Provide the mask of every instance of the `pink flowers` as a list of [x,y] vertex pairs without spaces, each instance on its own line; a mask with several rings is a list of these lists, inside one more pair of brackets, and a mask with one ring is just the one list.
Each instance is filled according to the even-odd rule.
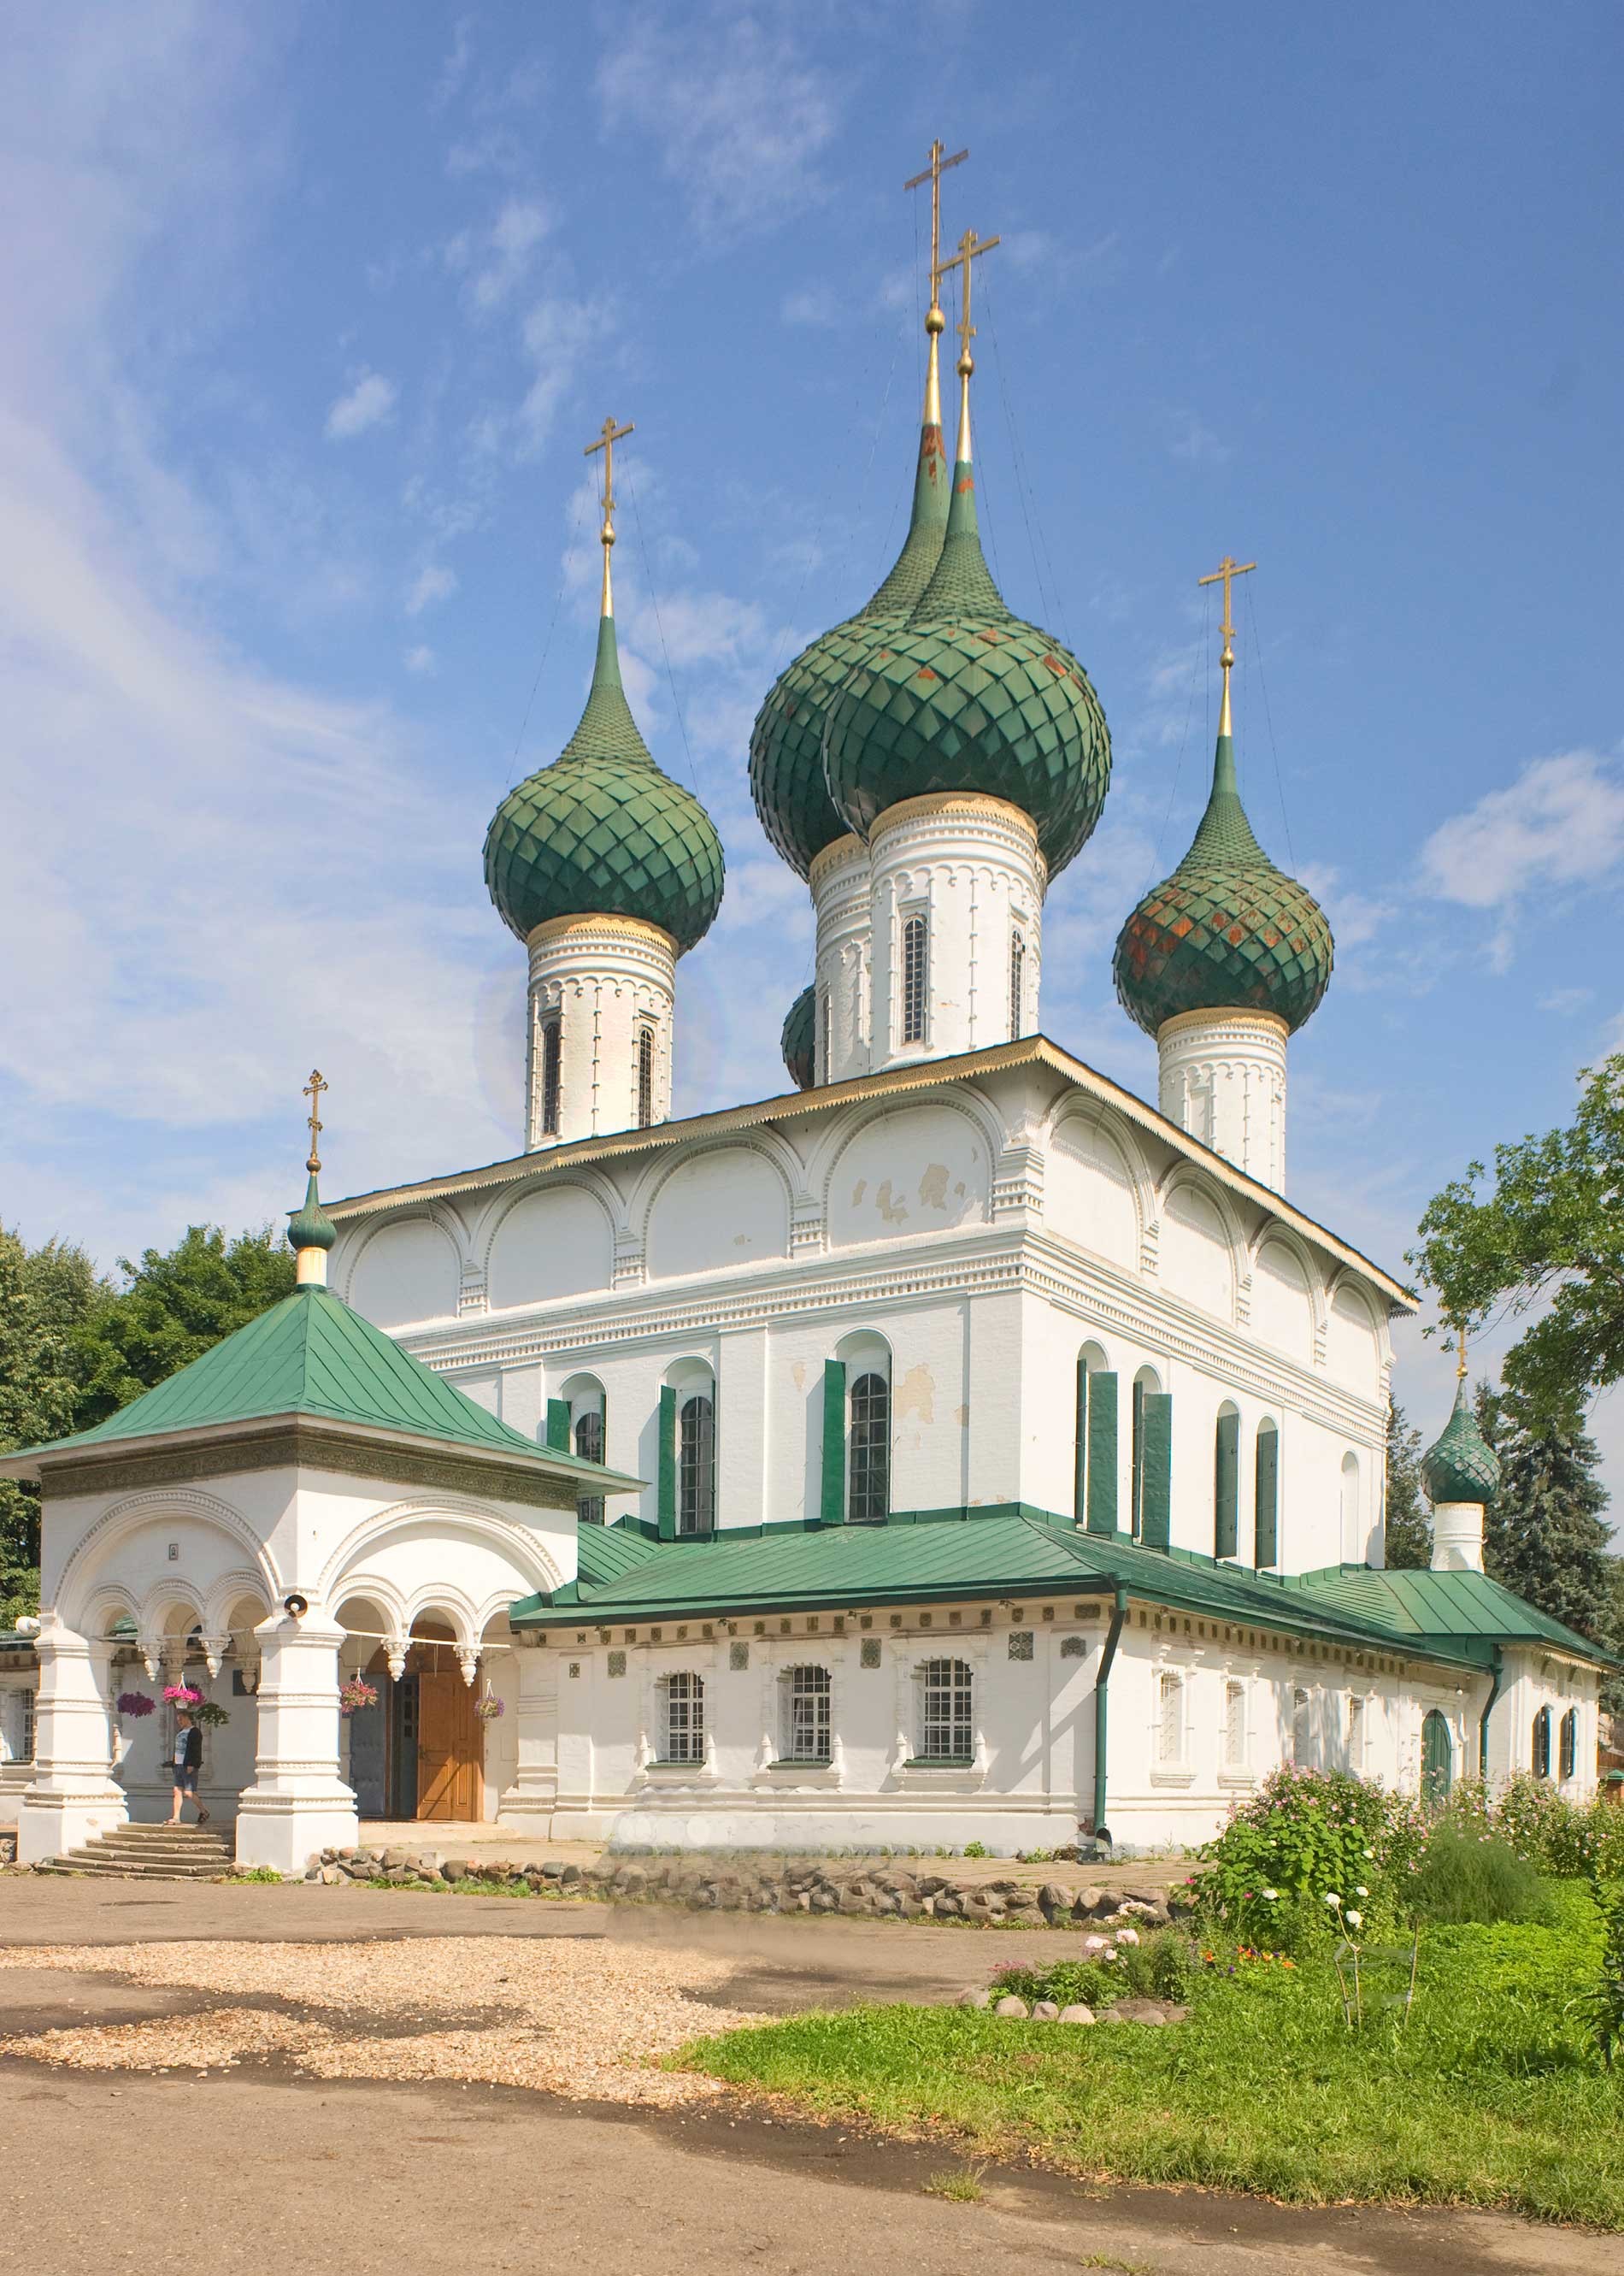
[[376,1687],[359,1675],[349,1679],[341,1685],[338,1695],[341,1717],[347,1719],[359,1711],[374,1707],[378,1703],[379,1695]]
[[187,1710],[200,1705],[203,1702],[203,1692],[185,1681],[178,1684],[169,1685],[164,1688],[162,1696],[165,1702]]

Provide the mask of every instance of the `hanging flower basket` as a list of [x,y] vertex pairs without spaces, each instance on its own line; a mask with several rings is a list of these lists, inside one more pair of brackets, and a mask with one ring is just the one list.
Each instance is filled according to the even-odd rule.
[[184,1682],[165,1686],[162,1695],[164,1701],[189,1711],[203,1703],[203,1695],[200,1689]]
[[189,1711],[195,1725],[207,1728],[216,1728],[225,1726],[230,1719],[229,1711],[214,1702],[204,1700]]
[[498,1719],[505,1713],[505,1702],[487,1690],[475,1703],[474,1711],[480,1719],[489,1721]]
[[340,1686],[339,1694],[340,1715],[345,1718],[351,1718],[358,1712],[378,1705],[379,1695],[377,1688],[364,1678],[358,1676],[348,1680]]
[[155,1711],[156,1703],[152,1696],[138,1690],[122,1692],[116,1701],[116,1711],[119,1716],[138,1719],[149,1716]]

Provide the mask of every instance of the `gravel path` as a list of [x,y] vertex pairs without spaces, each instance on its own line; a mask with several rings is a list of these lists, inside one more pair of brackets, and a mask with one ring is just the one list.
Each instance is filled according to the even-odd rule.
[[207,2071],[232,2066],[245,2057],[279,2053],[308,2075],[329,2079],[452,2080],[540,2089],[576,2098],[670,2106],[720,2093],[713,2081],[652,2068],[650,2060],[698,2036],[764,2018],[714,2002],[736,1969],[724,1956],[611,1943],[461,1937],[323,1945],[203,1942],[117,1946],[10,1947],[0,1951],[0,1967],[116,1976],[140,1986],[198,1990],[229,2005],[132,2023],[65,2028],[0,2039],[0,2052],[79,2068]]

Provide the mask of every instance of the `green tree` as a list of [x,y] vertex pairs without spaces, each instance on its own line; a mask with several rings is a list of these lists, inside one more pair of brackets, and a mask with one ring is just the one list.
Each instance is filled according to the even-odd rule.
[[296,1263],[280,1232],[269,1226],[241,1233],[229,1242],[221,1228],[193,1225],[171,1251],[145,1250],[139,1265],[119,1260],[128,1285],[80,1325],[73,1339],[79,1381],[74,1427],[90,1427],[174,1373],[293,1290]]
[[1624,1376],[1624,1055],[1623,1051],[1582,1073],[1579,1104],[1572,1125],[1495,1149],[1493,1189],[1479,1198],[1484,1167],[1478,1162],[1432,1199],[1420,1222],[1421,1245],[1408,1255],[1446,1317],[1475,1326],[1504,1306],[1514,1316],[1539,1312],[1505,1356],[1505,1384],[1556,1420]]
[[1610,1650],[1615,1645],[1618,1598],[1610,1532],[1603,1518],[1609,1498],[1596,1474],[1599,1451],[1585,1431],[1576,1401],[1555,1413],[1514,1390],[1495,1395],[1482,1385],[1478,1396],[1478,1423],[1502,1461],[1501,1482],[1485,1515],[1484,1569],[1540,1610]]
[[1408,1423],[1403,1409],[1394,1401],[1390,1402],[1386,1446],[1386,1485],[1384,1556],[1387,1567],[1403,1569],[1427,1568],[1431,1563],[1433,1542],[1432,1526],[1426,1505],[1420,1465],[1424,1450],[1422,1432]]
[[[16,1233],[0,1227],[0,1446],[10,1448],[50,1440],[73,1429],[79,1389],[74,1335],[108,1301],[108,1292],[82,1249],[53,1240],[30,1252]],[[11,1627],[19,1617],[38,1609],[39,1497],[32,1486],[0,1479],[0,1628]]]

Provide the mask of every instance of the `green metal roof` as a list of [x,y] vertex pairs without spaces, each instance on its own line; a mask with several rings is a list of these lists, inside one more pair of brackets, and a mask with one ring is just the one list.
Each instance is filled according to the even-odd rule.
[[997,590],[980,549],[972,465],[963,459],[955,467],[948,530],[934,573],[912,614],[854,660],[828,711],[823,754],[829,792],[851,830],[865,835],[885,809],[912,796],[947,792],[984,793],[1010,801],[1033,820],[1051,876],[1072,860],[1098,822],[1111,778],[1110,741],[1103,710],[1078,658],[1046,633],[1015,617]]
[[1259,846],[1238,795],[1232,736],[1220,732],[1216,746],[1212,792],[1191,847],[1171,876],[1149,891],[1126,921],[1117,941],[1113,967],[1119,999],[1135,1022],[1152,1035],[1174,1015],[1195,1010],[1261,1010],[1279,1015],[1294,1032],[1318,1008],[1331,978],[1334,948],[1328,922],[1308,889],[1277,869]]
[[599,1489],[609,1482],[634,1483],[574,1455],[543,1446],[505,1424],[322,1286],[309,1283],[95,1427],[51,1444],[0,1458],[0,1465],[14,1473],[28,1456],[59,1456],[275,1416],[300,1415],[409,1435],[575,1474]]
[[1425,1648],[1443,1641],[1546,1644],[1600,1665],[1618,1665],[1605,1650],[1537,1609],[1486,1574],[1473,1570],[1381,1570],[1359,1566],[1331,1567],[1303,1575],[1293,1585],[1356,1618],[1384,1622],[1396,1633]]
[[854,664],[910,613],[925,590],[940,555],[948,514],[948,479],[940,423],[926,421],[922,427],[910,526],[901,553],[888,577],[861,611],[812,641],[782,673],[764,701],[752,731],[749,781],[765,833],[782,857],[804,877],[816,854],[846,833],[848,825],[830,798],[823,768],[823,738],[828,708]]
[[723,888],[723,854],[715,829],[698,799],[663,773],[651,755],[628,706],[621,681],[614,618],[601,618],[591,691],[578,728],[558,759],[511,790],[495,810],[485,842],[485,871],[491,899],[510,929],[523,940],[540,922],[563,915],[608,914],[639,918],[668,932],[683,952],[700,940],[718,912]]
[[[1265,1627],[1357,1648],[1420,1649],[1416,1636],[1395,1620],[1342,1608],[1285,1581],[1186,1552],[1148,1550],[1123,1536],[1089,1534],[1067,1519],[1024,1505],[893,1514],[882,1526],[789,1525],[722,1531],[712,1536],[658,1544],[634,1522],[607,1529],[586,1547],[596,1529],[584,1529],[580,1580],[511,1608],[517,1626],[562,1627],[950,1598],[1071,1593],[1122,1587],[1144,1600],[1224,1621]],[[1472,1642],[1439,1642],[1435,1655],[1456,1661],[1487,1658]],[[615,1571],[601,1554],[617,1539],[638,1550]]]
[[797,996],[786,1016],[781,1034],[781,1051],[786,1068],[797,1088],[804,1090],[813,1087],[815,1075],[816,1010],[814,986],[809,985]]
[[1482,1435],[1464,1378],[1460,1377],[1451,1415],[1439,1438],[1422,1459],[1423,1478],[1432,1503],[1487,1504],[1492,1500],[1499,1483],[1502,1465]]

